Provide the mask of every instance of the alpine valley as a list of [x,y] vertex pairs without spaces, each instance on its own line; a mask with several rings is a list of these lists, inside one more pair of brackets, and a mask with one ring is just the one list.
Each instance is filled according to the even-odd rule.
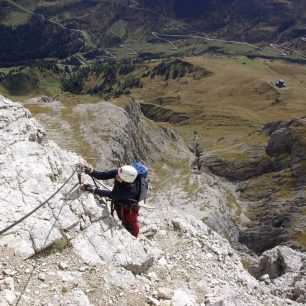
[[[0,0],[0,233],[0,305],[134,305],[208,306],[227,305],[306,305],[306,12],[306,0],[154,0]],[[110,208],[87,193],[78,193],[77,199],[70,196],[77,183],[76,166],[79,162],[103,171],[136,161],[143,162],[149,169],[150,188],[148,200],[139,211],[140,233],[137,240],[127,232],[117,218],[109,213]],[[54,193],[50,200],[32,215],[8,230],[2,231],[40,205]],[[92,183],[89,176],[81,175],[85,183]]]

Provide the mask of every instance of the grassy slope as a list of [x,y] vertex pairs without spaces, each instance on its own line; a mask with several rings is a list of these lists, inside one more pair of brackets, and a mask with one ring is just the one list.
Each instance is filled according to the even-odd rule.
[[[305,67],[300,65],[284,63],[279,61],[259,60],[250,60],[244,57],[221,57],[200,56],[184,58],[184,60],[213,72],[214,75],[197,80],[190,75],[177,80],[164,81],[160,76],[153,79],[149,77],[142,78],[143,88],[131,89],[131,95],[141,99],[146,103],[155,104],[168,110],[179,113],[186,113],[190,119],[175,126],[187,140],[194,130],[198,132],[200,145],[210,150],[220,150],[220,154],[234,155],[242,151],[242,147],[239,143],[249,143],[262,144],[266,142],[266,137],[255,134],[248,137],[249,133],[259,129],[267,122],[298,117],[305,114],[304,102],[306,97],[305,86],[306,82]],[[38,95],[60,96],[69,105],[76,104],[84,98],[61,92],[56,76],[50,72],[40,72],[32,67],[22,71],[29,77],[23,75],[13,78],[10,83],[0,83],[0,93],[19,100]],[[158,64],[160,60],[147,62],[139,66],[131,75],[138,77]],[[277,90],[271,87],[267,82],[284,78],[291,88],[284,90]],[[159,98],[164,98],[164,104],[160,105],[155,101]],[[113,99],[115,103],[126,100],[130,98]],[[91,97],[86,97],[84,101],[90,101]],[[282,103],[275,104],[276,99]],[[221,141],[216,141],[222,137],[225,138]]]
[[[15,72],[10,75],[7,80],[0,82],[0,93],[8,96],[13,99],[18,97],[18,100],[28,98],[39,95],[43,95],[54,96],[60,94],[59,82],[56,76],[52,73],[48,71],[41,72],[34,68],[27,68],[19,72]],[[9,70],[4,68],[5,69],[0,69],[0,71],[6,72]]]
[[[147,102],[153,101],[159,97],[173,97],[174,102],[163,107],[174,111],[188,113],[191,119],[177,127],[187,138],[193,130],[198,131],[200,144],[206,147],[211,145],[211,149],[220,145],[215,141],[221,137],[233,140],[240,140],[246,137],[251,132],[259,129],[267,122],[298,117],[305,114],[305,107],[304,102],[306,97],[305,86],[306,82],[305,67],[287,63],[258,60],[254,61],[239,57],[235,58],[190,57],[185,59],[193,64],[214,72],[213,76],[199,80],[194,80],[189,76],[176,81],[161,82],[161,78],[152,79],[148,78],[143,79],[144,85],[143,89],[133,90],[133,94]],[[276,90],[269,85],[268,80],[285,79],[291,88],[285,90]],[[253,135],[252,141],[262,143],[265,139]],[[273,104],[276,99],[283,101],[279,104]]]

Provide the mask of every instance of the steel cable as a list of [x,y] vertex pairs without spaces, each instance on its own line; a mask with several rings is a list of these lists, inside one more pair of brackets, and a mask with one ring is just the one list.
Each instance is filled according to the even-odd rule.
[[17,225],[18,224],[27,218],[43,206],[51,200],[70,180],[77,171],[77,169],[73,171],[73,172],[67,180],[63,183],[61,187],[46,200],[30,212],[21,218],[17,221],[12,224],[4,229],[0,231],[0,235],[4,234],[6,232]]

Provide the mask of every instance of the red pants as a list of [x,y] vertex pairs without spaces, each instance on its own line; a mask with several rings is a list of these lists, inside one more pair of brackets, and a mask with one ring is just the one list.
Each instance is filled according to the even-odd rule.
[[123,206],[119,204],[116,204],[114,208],[115,208],[118,217],[122,222],[123,226],[134,236],[137,238],[139,231],[139,225],[137,221],[137,219],[139,211],[139,207],[138,205],[132,206],[134,207]]

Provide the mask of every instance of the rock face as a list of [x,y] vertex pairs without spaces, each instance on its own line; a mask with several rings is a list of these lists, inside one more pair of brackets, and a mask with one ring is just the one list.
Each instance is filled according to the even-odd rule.
[[283,244],[304,250],[306,250],[304,225],[306,221],[305,209],[306,163],[306,140],[305,136],[306,128],[306,118],[298,118],[288,121],[281,121],[269,123],[264,126],[260,133],[270,137],[264,150],[251,158],[247,157],[238,161],[226,161],[217,157],[206,158],[202,155],[201,163],[206,166],[215,174],[226,177],[236,183],[242,207],[250,221],[240,223],[240,233],[239,240],[251,249],[260,254],[262,252],[278,245]]
[[[280,286],[276,288],[263,281],[259,282],[244,269],[237,254],[225,240],[200,221],[193,217],[183,217],[170,208],[164,208],[163,210],[144,212],[144,224],[148,226],[151,222],[150,217],[159,221],[159,231],[149,239],[140,234],[140,241],[143,246],[158,247],[161,252],[158,256],[159,260],[154,263],[146,273],[134,276],[131,272],[119,267],[98,263],[84,262],[74,250],[67,248],[62,252],[52,253],[45,257],[31,258],[24,262],[20,257],[15,255],[8,249],[0,246],[0,255],[2,259],[0,267],[0,299],[1,305],[7,305],[14,304],[20,297],[20,305],[48,305],[52,306],[65,305],[134,305],[138,306],[147,305],[232,305],[300,305],[295,302],[286,298]],[[287,248],[289,257],[294,253],[294,262],[290,263],[285,254],[288,267],[283,275],[303,276],[301,265],[303,255]],[[295,290],[303,290],[303,279],[298,280],[295,276]],[[27,283],[26,290],[22,294],[23,284]],[[277,249],[270,252],[278,253]]]
[[[249,245],[252,244],[256,251],[260,252],[282,243],[304,250],[306,249],[304,227],[306,220],[305,210],[306,162],[306,155],[305,151],[306,145],[305,133],[306,129],[306,119],[300,118],[289,121],[281,121],[268,124],[264,127],[263,131],[268,134],[270,138],[266,147],[266,152],[270,159],[279,160],[280,170],[271,172],[270,176],[263,177],[271,187],[260,191],[259,205],[255,203],[250,204],[250,210],[256,214],[256,217],[246,231],[242,233],[241,241]],[[246,194],[245,199],[248,198],[248,190],[259,185],[259,177],[253,183],[245,182],[240,185],[245,189],[242,194]],[[255,196],[252,201],[256,200]]]
[[306,118],[300,118],[289,121],[283,121],[274,123],[274,125],[270,126],[266,126],[266,130],[264,127],[264,131],[270,135],[270,139],[266,148],[266,152],[269,156],[274,157],[280,157],[287,154],[290,156],[289,166],[292,170],[292,176],[295,178],[298,185],[303,186],[306,184],[306,176],[305,172],[306,168],[306,154],[305,150],[306,144],[305,132],[306,128]]
[[82,133],[93,151],[99,156],[98,167],[106,168],[115,165],[120,165],[126,163],[130,163],[139,160],[148,164],[152,162],[163,162],[167,155],[181,159],[189,158],[187,153],[183,153],[178,158],[177,153],[178,149],[172,149],[172,145],[174,148],[185,147],[183,141],[179,136],[169,129],[163,128],[164,129],[157,128],[149,122],[145,120],[138,102],[132,100],[130,104],[123,108],[114,105],[108,102],[102,102],[95,104],[81,104],[74,108],[74,115],[82,123],[81,127]]
[[[136,240],[110,216],[106,205],[97,206],[95,199],[90,195],[83,195],[74,201],[68,200],[66,196],[78,180],[76,175],[68,181],[67,185],[40,209],[31,216],[11,229],[0,237],[0,246],[8,245],[27,258],[57,243],[72,244],[85,260],[96,262],[109,262],[115,265],[120,265],[136,273],[144,272],[152,263],[153,259],[137,240]],[[0,197],[0,228],[3,229],[18,220],[40,204],[62,186],[73,172],[77,163],[85,161],[74,154],[60,150],[55,143],[44,140],[46,134],[43,129],[35,120],[31,119],[31,114],[20,105],[9,101],[0,95],[0,108],[1,112],[0,123],[0,169],[1,173],[0,182],[2,191]],[[120,229],[113,235],[111,227]]]
[[267,276],[264,281],[268,284],[275,294],[282,295],[301,303],[306,303],[306,254],[302,254],[293,250],[288,247],[277,247],[268,251],[264,252],[257,262],[252,268],[252,272],[256,277],[261,278],[263,276]]
[[49,306],[59,306],[66,305],[85,306],[92,306],[89,301],[86,295],[81,291],[74,291],[70,293],[69,293],[66,295],[58,295],[54,296],[48,305]]
[[154,196],[157,205],[176,195],[175,200],[167,202],[167,205],[173,205],[182,210],[204,219],[216,230],[221,234],[225,235],[234,241],[238,240],[237,229],[231,217],[228,207],[226,194],[222,185],[210,175],[205,173],[201,174],[196,171],[191,174],[189,166],[192,162],[194,157],[187,144],[172,130],[163,126],[160,127],[149,120],[142,114],[139,102],[132,99],[130,103],[124,107],[117,106],[105,101],[94,104],[79,104],[72,110],[74,120],[78,126],[79,133],[86,141],[87,145],[97,157],[95,167],[101,170],[131,162],[138,161],[143,162],[150,167],[152,165],[155,171],[150,171],[150,186],[158,185],[159,192]]

